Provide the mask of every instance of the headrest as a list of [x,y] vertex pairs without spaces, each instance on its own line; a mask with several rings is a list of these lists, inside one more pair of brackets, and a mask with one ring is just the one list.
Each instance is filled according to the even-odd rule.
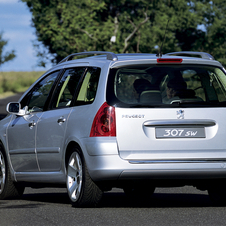
[[162,99],[161,92],[158,90],[147,90],[149,91],[145,91],[141,93],[140,98],[140,102],[143,103],[147,103],[151,104],[160,103],[158,104],[162,103]]

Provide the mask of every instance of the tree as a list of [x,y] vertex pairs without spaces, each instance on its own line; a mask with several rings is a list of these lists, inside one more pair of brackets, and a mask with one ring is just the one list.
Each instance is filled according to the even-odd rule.
[[[47,50],[47,53],[54,55],[52,61],[56,63],[71,53],[94,49],[101,49],[99,46],[104,44],[105,37],[106,35],[100,30],[104,29],[109,30],[106,25],[103,28],[103,22],[98,20],[98,13],[104,8],[104,4],[94,0],[85,0],[81,1],[75,0],[69,0],[63,1],[57,0],[53,1],[49,0],[22,0],[26,2],[32,13],[33,19],[33,25],[36,29],[37,40],[42,43]],[[42,60],[47,54],[38,48],[38,55],[42,57]],[[40,62],[44,65],[45,65],[45,62]]]
[[226,66],[226,50],[225,52],[226,46],[226,42],[225,38],[226,30],[226,17],[225,13],[226,7],[226,0],[215,0],[210,2],[210,6],[211,6],[209,10],[206,10],[206,12],[205,19],[206,17],[205,24],[206,29],[207,43],[206,50],[211,54],[224,65]]
[[[119,53],[134,52],[139,52],[156,53],[163,42],[166,26],[169,20],[166,34],[166,38],[163,47],[162,52],[178,51],[183,50],[194,50],[200,47],[200,41],[204,51],[208,45],[206,33],[198,28],[198,25],[204,24],[207,14],[205,12],[211,9],[211,4],[205,0],[193,0],[192,2],[188,0],[107,0],[44,0],[21,0],[26,3],[32,13],[32,21],[33,25],[36,29],[37,40],[44,45],[45,51],[38,49],[38,55],[41,59],[40,64],[45,65],[45,57],[50,53],[52,57],[52,61],[56,63],[68,55],[75,52],[92,51],[111,51]],[[203,6],[206,10],[202,10]],[[39,47],[38,43],[35,47]]]
[[16,57],[15,52],[13,49],[11,52],[7,52],[4,54],[3,55],[3,50],[5,46],[6,44],[7,46],[8,41],[3,39],[2,36],[3,36],[3,32],[0,32],[0,66],[4,63],[13,59]]

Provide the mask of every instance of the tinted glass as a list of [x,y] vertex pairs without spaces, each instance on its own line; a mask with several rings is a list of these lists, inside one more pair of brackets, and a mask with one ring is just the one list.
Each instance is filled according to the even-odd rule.
[[190,106],[188,107],[205,106],[224,106],[226,102],[226,77],[224,73],[221,69],[210,66],[177,65],[145,66],[141,66],[113,69],[110,73],[107,96],[107,100],[112,104],[127,106],[136,106],[165,107]]
[[28,95],[29,96],[29,100],[27,104],[28,106],[28,110],[31,112],[38,111],[42,111],[44,107],[45,103],[47,99],[53,84],[55,81],[59,72],[60,71],[58,71],[51,74],[46,77],[40,82],[37,84],[36,85]]
[[83,81],[77,97],[76,105],[86,104],[90,104],[94,101],[96,94],[100,73],[100,68],[88,68],[87,73],[86,71],[85,77]]
[[67,69],[64,74],[60,81],[57,85],[54,95],[53,94],[53,99],[51,103],[50,109],[65,107],[71,106],[70,105],[72,100],[75,92],[78,86],[80,80],[83,74],[84,74],[85,68],[83,68],[77,67],[79,68],[75,68]]

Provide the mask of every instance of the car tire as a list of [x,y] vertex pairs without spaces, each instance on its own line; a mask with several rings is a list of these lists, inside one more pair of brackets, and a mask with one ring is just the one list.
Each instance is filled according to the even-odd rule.
[[19,198],[23,193],[25,188],[22,186],[12,181],[9,167],[5,153],[2,145],[0,143],[0,200],[7,199]]
[[69,196],[71,203],[73,207],[86,207],[95,206],[98,204],[102,197],[103,192],[100,189],[92,180],[89,175],[85,161],[81,151],[79,147],[74,147],[71,153],[67,162],[67,170],[66,168],[67,176],[66,174],[67,178],[66,180],[68,196]]

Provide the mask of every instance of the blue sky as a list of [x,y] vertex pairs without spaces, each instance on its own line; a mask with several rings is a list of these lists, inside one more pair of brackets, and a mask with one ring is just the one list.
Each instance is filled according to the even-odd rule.
[[31,25],[31,20],[32,16],[26,4],[18,0],[0,0],[0,32],[4,31],[3,32],[3,39],[8,41],[8,43],[3,50],[3,54],[8,51],[15,50],[16,56],[13,60],[5,63],[0,67],[0,71],[29,71],[36,70],[34,71],[40,70],[44,71],[50,68],[52,64],[50,64],[45,68],[37,66],[37,58],[33,46],[32,41],[36,40],[35,29]]

